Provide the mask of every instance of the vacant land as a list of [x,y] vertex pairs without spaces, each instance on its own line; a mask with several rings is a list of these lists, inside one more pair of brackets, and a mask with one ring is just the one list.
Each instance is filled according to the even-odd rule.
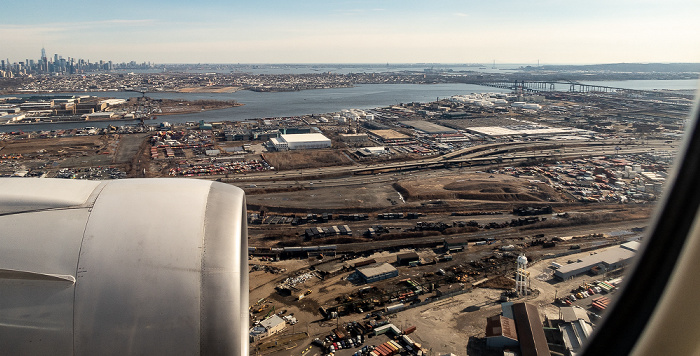
[[81,153],[94,154],[106,148],[108,143],[108,138],[105,136],[77,136],[73,137],[68,137],[45,139],[40,138],[23,140],[1,141],[2,153],[7,155],[12,154],[20,154],[24,156],[30,156],[34,154],[45,156],[50,155],[73,153]]
[[292,151],[264,153],[264,158],[269,164],[279,170],[303,169],[344,165],[349,165],[353,163],[351,159],[342,151],[328,149],[326,150],[314,150]]
[[149,135],[149,134],[144,133],[142,134],[137,134],[123,135],[121,136],[115,159],[115,162],[122,163],[127,163],[133,160],[136,155],[139,151],[140,147],[144,142]]
[[[321,188],[315,188],[307,183],[304,191],[260,194],[260,195],[247,195],[247,202],[249,206],[264,207],[273,211],[285,211],[292,212],[297,211],[310,212],[317,211],[321,212],[328,211],[349,211],[353,209],[364,211],[375,210],[392,206],[391,201],[398,199],[398,194],[390,185],[381,183],[339,188],[335,187]],[[290,181],[290,187],[298,186],[296,182]]]
[[443,177],[415,180],[407,180],[397,183],[398,189],[408,201],[436,199],[451,199],[485,201],[514,202],[557,202],[564,201],[563,197],[555,190],[548,185],[532,182],[527,179],[516,178],[511,176],[476,173],[455,177]]

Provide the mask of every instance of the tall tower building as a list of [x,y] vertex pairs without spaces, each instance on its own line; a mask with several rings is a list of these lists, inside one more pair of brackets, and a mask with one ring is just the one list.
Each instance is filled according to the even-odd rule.
[[48,70],[48,60],[46,56],[46,52],[44,47],[42,47],[41,52],[41,57],[39,63],[39,71],[42,72],[47,72]]

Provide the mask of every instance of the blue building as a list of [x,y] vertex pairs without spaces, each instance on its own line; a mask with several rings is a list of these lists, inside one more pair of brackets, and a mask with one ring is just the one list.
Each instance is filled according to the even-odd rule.
[[357,271],[358,276],[366,283],[371,283],[399,276],[398,270],[389,264],[387,263],[382,263],[380,264],[375,264],[364,267],[358,268]]

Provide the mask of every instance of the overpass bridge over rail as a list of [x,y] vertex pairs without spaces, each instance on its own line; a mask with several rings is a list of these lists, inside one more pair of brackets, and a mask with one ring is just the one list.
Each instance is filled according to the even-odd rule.
[[356,168],[351,171],[352,175],[363,174],[372,174],[380,172],[406,170],[421,168],[441,167],[451,160],[460,157],[465,157],[469,158],[495,154],[495,153],[511,151],[527,148],[537,149],[541,146],[551,146],[551,143],[543,143],[533,142],[529,143],[517,142],[499,142],[462,148],[452,152],[436,157],[414,161],[400,162],[389,164],[382,164],[371,166]]
[[[374,174],[378,173],[431,168],[461,167],[472,164],[477,165],[529,159],[540,159],[553,156],[569,159],[579,157],[609,154],[640,153],[650,148],[646,147],[639,147],[635,145],[636,150],[630,150],[627,146],[633,144],[629,142],[623,142],[619,140],[593,141],[581,140],[573,141],[537,142],[518,142],[496,143],[465,148],[453,152],[439,157],[414,161],[401,162],[356,168],[349,172],[353,175]],[[571,152],[567,155],[560,154],[559,149],[574,148],[587,147],[593,149],[582,152]],[[600,149],[605,147],[609,147],[609,152]],[[513,155],[506,156],[509,152]],[[534,151],[540,151],[539,155]]]
[[648,148],[643,147],[627,148],[603,150],[598,150],[570,153],[563,152],[549,151],[531,154],[523,154],[507,156],[490,156],[470,158],[460,158],[444,162],[444,168],[455,167],[463,167],[487,165],[507,163],[524,162],[543,160],[566,161],[581,158],[587,158],[599,156],[624,155],[629,154],[640,154],[649,152]]

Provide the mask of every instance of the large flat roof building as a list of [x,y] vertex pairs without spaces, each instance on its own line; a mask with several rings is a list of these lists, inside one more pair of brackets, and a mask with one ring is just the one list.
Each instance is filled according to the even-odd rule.
[[304,134],[283,134],[278,137],[270,139],[270,143],[279,151],[289,150],[308,149],[331,148],[331,140],[320,133],[306,133]]
[[391,129],[379,129],[377,130],[372,130],[368,131],[370,135],[386,143],[396,143],[410,141],[410,137]]
[[608,249],[597,253],[580,258],[577,262],[566,264],[554,271],[554,276],[560,280],[566,280],[579,275],[586,273],[593,268],[597,266],[603,271],[609,271],[617,269],[629,263],[635,255],[634,248],[639,244],[627,244],[613,248]]
[[387,263],[382,263],[356,269],[359,276],[365,283],[370,283],[398,276],[398,270],[389,264]]
[[544,127],[540,128],[516,129],[500,126],[485,126],[481,127],[471,127],[464,129],[471,133],[472,133],[490,137],[516,136],[542,136],[565,135],[574,135],[586,133],[587,131],[579,129],[566,127],[560,128],[556,128]]
[[457,130],[447,127],[430,122],[422,120],[414,120],[410,121],[404,121],[400,123],[407,126],[408,126],[428,134],[446,134],[457,133]]

